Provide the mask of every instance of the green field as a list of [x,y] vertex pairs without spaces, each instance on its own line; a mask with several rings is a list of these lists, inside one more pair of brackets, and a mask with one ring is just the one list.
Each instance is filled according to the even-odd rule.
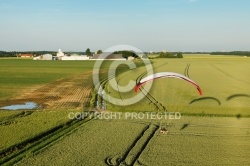
[[[129,106],[121,107],[110,104],[107,105],[111,110],[128,111],[153,111],[164,110],[171,111],[177,111],[188,114],[197,114],[201,115],[206,114],[216,115],[241,116],[250,116],[250,102],[250,76],[249,78],[250,70],[250,59],[241,57],[232,56],[228,57],[222,56],[212,56],[208,55],[200,57],[199,55],[189,55],[181,59],[157,59],[153,60],[154,73],[169,71],[179,73],[184,75],[186,74],[197,83],[198,83],[203,92],[203,96],[199,96],[197,90],[190,84],[182,80],[168,78],[155,80],[148,96],[152,96],[158,103],[155,104],[146,98],[139,103]],[[135,81],[145,70],[145,68],[141,68],[123,73],[116,78],[121,86],[126,86],[131,79]],[[109,84],[106,88],[110,95],[112,95],[117,98],[127,99],[136,95],[133,89],[126,93],[119,93],[119,89],[113,89]]]
[[8,99],[14,96],[19,95],[33,87],[41,85],[63,78],[89,71],[92,71],[92,66],[93,68],[94,61],[88,61],[87,63],[82,61],[64,62],[66,61],[34,61],[30,59],[19,59],[13,58],[11,59],[0,59],[0,77],[1,75],[0,84],[1,89],[0,92],[0,99]]
[[[180,120],[151,121],[145,120],[97,120],[89,122],[79,128],[72,134],[34,156],[22,160],[18,165],[101,165],[157,165],[161,166],[168,165],[249,165],[250,146],[249,141],[250,134],[249,119],[245,118],[239,120],[235,118],[203,117],[184,117]],[[169,134],[163,135],[159,133],[159,129],[154,132],[153,127],[160,122],[167,126],[169,130]],[[182,130],[184,124],[190,125]],[[149,127],[144,133],[143,130],[149,125]],[[151,133],[154,136],[150,139]],[[144,149],[144,145],[148,144]]]
[[[118,106],[107,102],[107,112],[123,112],[122,119],[94,119],[88,118],[84,120],[70,119],[68,116],[70,112],[76,113],[82,111],[71,109],[57,109],[8,111],[0,110],[0,130],[2,137],[0,147],[0,165],[113,165],[249,165],[250,133],[250,90],[249,86],[250,80],[250,58],[231,56],[185,55],[183,59],[152,59],[154,72],[171,71],[186,75],[198,83],[203,91],[203,96],[199,96],[196,88],[180,79],[157,79],[147,95],[138,103],[128,106]],[[84,73],[91,75],[95,61],[35,61],[27,59],[15,59],[0,59],[0,101],[3,103],[21,95],[26,92],[48,84]],[[145,71],[145,67],[141,67],[141,61],[136,60],[137,68],[129,71],[125,64],[119,67],[114,80],[121,86],[126,86],[129,80],[137,80]],[[182,118],[177,120],[165,119],[158,120],[127,118],[123,117],[125,113],[138,112],[154,112],[158,113],[163,111],[174,112],[182,112]],[[106,79],[108,69],[112,61],[107,61],[102,67],[100,77],[107,93],[113,97],[125,99],[135,96],[134,85],[129,92],[123,93],[110,86],[111,79]],[[159,132],[165,128],[169,131],[165,136]],[[95,100],[94,92],[91,100]],[[93,84],[91,79],[88,84]]]

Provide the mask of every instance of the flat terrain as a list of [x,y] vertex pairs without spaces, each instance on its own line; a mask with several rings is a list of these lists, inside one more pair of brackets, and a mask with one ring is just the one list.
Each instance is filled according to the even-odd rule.
[[92,72],[86,72],[86,73],[68,77],[68,78],[59,79],[43,86],[33,88],[25,91],[20,96],[14,97],[10,99],[0,101],[0,107],[7,106],[5,105],[22,104],[28,102],[34,102],[38,104],[40,109],[68,109],[72,108],[77,109],[82,109],[85,105],[89,105],[88,103],[90,99],[90,94],[92,86],[91,85]]
[[[43,151],[21,161],[16,165],[108,165],[190,165],[249,165],[250,145],[249,141],[250,135],[250,118],[244,118],[240,119],[228,117],[224,118],[214,117],[183,117],[179,120],[163,120],[159,121],[137,120],[126,119],[122,120],[93,120],[80,127],[73,133]],[[167,127],[169,133],[165,135],[160,133],[161,127]]]
[[[34,61],[30,59],[8,58],[6,59],[0,59],[0,73],[1,77],[0,82],[0,107],[16,104],[23,104],[27,102],[34,102],[38,104],[40,109],[80,109],[89,106],[90,94],[94,86],[92,79],[92,72],[95,61]],[[103,63],[102,68],[104,74],[108,66],[109,67],[110,61]],[[106,77],[102,73],[101,78]]]
[[1,111],[0,131],[3,136],[0,143],[0,152],[3,152],[10,147],[14,147],[21,143],[25,142],[25,141],[37,136],[40,134],[45,133],[51,129],[52,129],[57,126],[61,125],[65,125],[69,120],[68,115],[69,111],[53,111],[48,110],[44,111]]
[[[181,59],[152,59],[154,72],[173,71],[189,77],[199,84],[203,91],[203,96],[199,96],[196,88],[180,79],[157,79],[148,93],[140,103],[124,107],[106,102],[107,108],[103,115],[118,111],[123,112],[121,119],[94,119],[88,116],[81,120],[69,118],[69,115],[78,115],[92,104],[94,97],[89,94],[93,93],[92,72],[95,61],[36,61],[20,59],[0,59],[0,106],[33,101],[42,106],[35,110],[24,110],[12,111],[0,110],[0,130],[2,137],[0,145],[0,165],[125,165],[244,165],[249,166],[250,132],[250,90],[249,86],[250,81],[249,70],[250,58],[231,56],[188,55]],[[182,113],[182,117],[176,120],[166,119],[145,119],[125,118],[123,114],[134,112],[157,112],[165,111]],[[111,78],[107,79],[107,70],[113,61],[108,61],[102,67],[101,80],[108,94],[121,99],[125,99],[135,96],[134,85],[129,92],[123,93],[118,89],[110,86]],[[121,86],[126,86],[130,79],[136,81],[141,78],[145,77],[145,67],[141,67],[131,70],[124,66],[119,68],[118,75],[113,79]],[[145,92],[142,88],[140,93]]]
[[[55,86],[57,86],[55,81],[59,81],[58,83],[66,82],[69,80],[61,80],[63,79],[78,76],[80,80],[81,75],[86,76],[86,71],[90,75],[93,68],[94,61],[87,61],[89,62],[83,61],[34,61],[30,59],[17,59],[0,59],[0,76],[1,74],[0,85],[1,88],[0,93],[0,99],[5,101],[25,94],[35,90],[42,87],[47,86],[45,85],[51,83]],[[91,82],[88,78],[82,76],[82,79],[87,79]]]
[[[139,103],[129,106],[121,107],[110,104],[108,104],[108,109],[123,111],[170,111],[174,112],[177,111],[188,114],[192,114],[203,115],[203,114],[237,116],[250,116],[250,76],[249,78],[250,70],[250,58],[239,57],[235,56],[214,56],[208,55],[204,56],[194,55],[188,55],[181,59],[154,59],[153,61],[154,72],[174,72],[182,74],[194,80],[201,88],[204,94],[201,97],[195,87],[183,80],[170,78],[159,79],[155,80],[152,87],[146,96],[146,98]],[[117,77],[121,86],[127,85],[131,79],[135,81],[145,73],[145,68],[140,68],[123,73]],[[125,93],[120,92],[118,88],[112,89],[114,88],[108,84],[110,86],[106,86],[106,90],[112,95],[117,98],[126,99],[137,95],[132,88],[129,92]],[[147,93],[142,87],[141,89],[141,93]]]

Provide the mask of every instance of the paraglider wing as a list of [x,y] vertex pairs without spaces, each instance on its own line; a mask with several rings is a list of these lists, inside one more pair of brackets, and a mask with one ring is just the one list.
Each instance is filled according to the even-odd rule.
[[138,92],[139,88],[146,83],[146,82],[151,81],[155,79],[164,78],[177,78],[182,79],[194,85],[197,89],[200,95],[202,95],[202,91],[200,87],[195,82],[189,78],[183,75],[177,73],[171,72],[159,72],[161,73],[156,73],[148,76],[144,78],[137,84],[135,88],[135,92]]

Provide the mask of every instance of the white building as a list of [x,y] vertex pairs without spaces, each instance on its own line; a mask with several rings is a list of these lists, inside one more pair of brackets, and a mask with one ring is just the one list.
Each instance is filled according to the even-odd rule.
[[61,60],[89,60],[89,57],[85,55],[81,55],[79,56],[65,56],[61,57]]
[[59,60],[63,57],[65,56],[63,52],[62,53],[61,49],[58,49],[57,57]]
[[62,49],[58,49],[57,58],[59,60],[89,60],[89,57],[85,55],[71,54],[73,55],[68,56],[64,54],[61,50]]
[[52,60],[52,55],[50,54],[45,54],[41,56],[41,59],[44,60]]
[[52,60],[52,57],[54,57],[50,54],[43,54],[45,55],[41,55],[33,58],[33,60]]

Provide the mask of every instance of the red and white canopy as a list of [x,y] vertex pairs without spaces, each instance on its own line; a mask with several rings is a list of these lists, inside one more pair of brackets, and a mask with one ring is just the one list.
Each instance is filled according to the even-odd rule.
[[195,82],[189,78],[183,75],[177,73],[171,72],[159,72],[161,73],[156,73],[148,76],[144,78],[137,84],[135,88],[135,92],[138,92],[139,88],[144,84],[149,81],[151,81],[155,79],[162,78],[177,78],[182,79],[194,85],[197,89],[200,95],[202,95],[202,91],[200,87]]

